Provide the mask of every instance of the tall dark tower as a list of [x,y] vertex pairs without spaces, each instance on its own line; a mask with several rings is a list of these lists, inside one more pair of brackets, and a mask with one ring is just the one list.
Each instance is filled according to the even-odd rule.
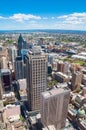
[[26,41],[24,41],[24,40],[21,34],[20,33],[18,40],[18,56],[21,56],[21,51],[22,49],[26,49],[27,45]]

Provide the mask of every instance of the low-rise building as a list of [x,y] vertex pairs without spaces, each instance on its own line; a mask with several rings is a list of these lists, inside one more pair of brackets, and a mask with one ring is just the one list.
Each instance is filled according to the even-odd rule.
[[20,111],[20,105],[12,105],[11,104],[7,105],[5,108],[4,106],[3,112],[4,122],[7,122],[8,121],[10,117],[14,116],[18,116],[16,115],[20,116],[21,112]]
[[86,102],[86,98],[85,97],[78,94],[75,99],[74,102],[75,106],[78,108],[79,108]]
[[69,104],[68,109],[68,119],[72,121],[72,120],[75,121],[76,119],[77,111],[72,104]]
[[27,130],[25,129],[25,125],[20,119],[21,112],[20,109],[20,105],[6,105],[8,106],[4,107],[3,112],[4,122],[6,125],[6,129],[9,130]]
[[58,82],[62,83],[63,82],[69,82],[70,80],[69,76],[66,76],[68,75],[61,73],[63,72],[56,72],[55,74],[55,78]]
[[86,119],[82,120],[80,120],[78,121],[78,125],[81,130],[86,130]]
[[8,103],[13,103],[17,100],[16,99],[14,92],[10,92],[6,94],[3,94],[2,98],[3,102],[3,103],[10,104]]

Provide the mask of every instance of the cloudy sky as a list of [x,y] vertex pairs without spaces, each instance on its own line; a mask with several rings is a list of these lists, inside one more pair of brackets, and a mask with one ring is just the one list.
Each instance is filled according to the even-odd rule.
[[35,29],[58,29],[75,30],[86,30],[86,0],[0,0],[0,30],[10,30]]

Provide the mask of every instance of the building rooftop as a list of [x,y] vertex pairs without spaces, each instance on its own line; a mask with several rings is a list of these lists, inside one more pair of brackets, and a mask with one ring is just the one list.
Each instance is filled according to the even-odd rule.
[[41,114],[39,112],[38,114],[33,116],[29,116],[29,117],[31,124],[36,124],[37,122],[37,120],[41,119]]
[[15,96],[14,92],[8,92],[10,93],[3,94],[3,98],[10,97],[15,97]]
[[1,69],[1,73],[11,73],[10,70],[11,69]]
[[19,79],[18,81],[20,89],[21,90],[25,90],[27,88],[26,79]]
[[86,52],[82,52],[80,53],[79,54],[79,55],[86,56]]
[[86,130],[86,120],[82,120],[80,123]]
[[13,115],[8,117],[8,121],[11,122],[16,121],[20,119],[20,116],[18,115]]
[[60,95],[61,94],[64,92],[70,91],[67,87],[61,88],[56,88],[56,87],[48,91],[42,93],[42,95],[46,98],[50,97],[54,95],[54,96],[58,94]]
[[4,118],[4,120],[6,120],[11,116],[21,115],[20,114],[20,105],[10,105],[12,104],[8,105],[6,107],[5,106],[3,110],[4,110],[3,114]]
[[49,125],[48,127],[42,128],[42,130],[56,130],[55,126],[53,125]]
[[40,46],[33,46],[32,51],[33,54],[40,54],[42,51]]
[[59,75],[65,78],[69,78],[67,77],[69,76],[61,72],[56,72],[56,75]]
[[59,88],[67,87],[69,85],[65,82],[63,83],[58,83],[57,86]]
[[86,60],[86,56],[78,55],[72,55],[72,58],[77,59],[79,59]]

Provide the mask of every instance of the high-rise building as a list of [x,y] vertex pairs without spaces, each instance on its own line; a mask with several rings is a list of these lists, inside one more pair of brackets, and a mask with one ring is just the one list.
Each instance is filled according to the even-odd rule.
[[52,64],[52,69],[53,71],[57,71],[57,62],[54,61]]
[[59,72],[65,73],[65,64],[62,62],[58,62],[57,69]]
[[21,56],[17,56],[19,57],[16,57],[14,65],[15,72],[15,76],[17,80],[20,79],[26,78],[25,77],[26,75],[25,74],[26,66],[25,66]]
[[29,105],[31,110],[39,110],[40,108],[40,97],[42,92],[46,91],[47,85],[47,56],[45,55],[40,54],[39,55],[38,50],[36,54],[34,50],[34,54],[27,54],[25,58],[26,58],[26,71],[27,75],[26,73],[27,84],[27,88],[28,94],[27,93],[28,97]]
[[22,49],[21,52],[22,59],[25,63],[25,56],[28,52],[28,49]]
[[8,52],[6,47],[3,47],[1,51],[0,49],[0,69],[7,68],[8,55]]
[[9,58],[10,62],[11,60],[13,64],[15,60],[15,59],[17,56],[17,48],[14,46],[10,46],[12,47],[8,48]]
[[69,75],[70,73],[70,63],[69,62],[65,62],[65,73]]
[[3,91],[10,91],[11,90],[12,82],[12,78],[11,71],[8,69],[1,69],[0,74],[1,81],[2,85]]
[[54,61],[57,60],[58,57],[57,54],[53,53],[49,53],[48,56],[48,62],[51,64],[53,64]]
[[72,90],[80,89],[80,85],[82,80],[82,73],[78,71],[76,73],[75,71],[72,75],[71,83],[72,87]]
[[21,34],[20,35],[18,39],[18,55],[21,56],[21,51],[22,49],[26,49],[27,47],[27,45],[26,40],[25,42]]
[[66,119],[67,117],[68,107],[70,96],[70,90],[66,87],[62,88],[54,88],[48,91],[42,93],[41,98],[41,112],[42,122],[45,127],[47,127],[49,125],[54,125],[56,129],[56,130],[60,130],[61,128],[65,127]]
[[3,89],[2,86],[1,77],[0,79],[0,100],[2,100]]
[[7,63],[7,59],[4,55],[1,59],[1,68],[3,69],[7,69],[8,68]]

